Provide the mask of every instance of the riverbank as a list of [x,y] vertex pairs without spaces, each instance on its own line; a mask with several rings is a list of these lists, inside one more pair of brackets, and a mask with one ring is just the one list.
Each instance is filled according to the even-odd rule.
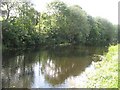
[[[80,80],[76,80],[80,82],[77,82],[77,85],[76,82],[77,81],[72,81],[72,83],[71,87],[86,88],[118,88],[118,45],[114,45],[116,46],[110,46],[108,50],[108,53],[105,55],[104,56],[103,60],[98,62],[92,62],[92,65],[81,74],[82,77],[78,78]],[[85,80],[83,80],[81,82],[81,78]],[[120,44],[119,45],[120,47]],[[120,83],[120,80],[119,81]]]

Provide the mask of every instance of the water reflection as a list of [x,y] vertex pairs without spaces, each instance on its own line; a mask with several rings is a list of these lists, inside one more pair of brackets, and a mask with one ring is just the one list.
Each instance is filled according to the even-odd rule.
[[86,47],[85,46],[80,47],[76,46],[70,46],[68,47],[58,47],[45,50],[37,50],[24,53],[17,54],[17,52],[11,53],[13,52],[4,52],[3,55],[3,59],[2,78],[2,82],[3,88],[12,88],[10,87],[19,88],[40,88],[47,87],[45,88],[52,87],[68,87],[69,85],[65,81],[71,77],[79,76],[86,68],[86,67],[90,66],[90,65],[92,61],[92,55],[95,54],[102,54],[105,50],[105,48]]

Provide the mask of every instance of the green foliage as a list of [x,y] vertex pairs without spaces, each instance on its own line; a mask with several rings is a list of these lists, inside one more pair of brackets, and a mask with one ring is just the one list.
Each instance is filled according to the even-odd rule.
[[21,7],[20,5],[18,9],[19,13],[19,17],[14,17],[16,16],[12,17],[12,16],[8,19],[7,20],[3,20],[2,24],[3,40],[3,44],[7,47],[24,47],[28,46],[26,47],[39,44],[40,44],[40,37],[39,32],[38,34],[35,30],[36,21],[37,17],[36,18],[37,11],[35,11],[33,7],[32,8],[31,4],[26,2],[27,3],[23,3]]
[[[8,15],[9,14],[9,8],[7,13],[7,19],[5,19],[3,18],[2,22],[3,42],[4,46],[9,47],[26,47],[31,46],[48,45],[73,44],[78,44],[97,45],[107,45],[115,43],[117,43],[117,31],[117,26],[115,26],[111,23],[105,19],[101,18],[94,18],[91,16],[87,15],[87,13],[79,6],[78,5],[70,6],[69,7],[64,3],[60,1],[56,0],[56,1],[49,3],[47,7],[48,11],[47,12],[39,13],[34,9],[33,5],[29,2],[24,2],[18,5],[16,5],[16,2],[9,3],[9,6],[12,6],[11,10],[14,9],[17,14],[18,15],[12,16]],[[5,6],[3,3],[3,7]]]
[[99,17],[95,18],[93,18],[90,16],[88,16],[88,20],[90,25],[90,33],[87,39],[87,42],[85,43],[92,45],[108,45],[112,43],[116,43],[117,41],[117,28],[115,28],[115,26],[111,23],[105,19]]
[[71,38],[71,42],[74,43],[80,43],[84,44],[86,40],[86,38],[89,34],[90,30],[89,29],[89,25],[87,20],[87,16],[86,12],[81,9],[82,8],[76,5],[68,8],[70,8],[69,22],[70,22],[68,26],[68,32],[71,32],[69,33],[68,34],[69,38]]
[[111,24],[110,22],[106,20],[101,18],[97,18],[98,26],[99,28],[100,26],[99,30],[100,28],[100,33],[99,40],[101,44],[107,44],[112,43],[115,36],[115,32],[116,34],[115,30],[116,31],[113,25],[112,26],[112,22]]
[[86,37],[88,36],[89,32],[89,26],[87,20],[87,14],[78,6],[77,5],[75,6],[68,7],[65,3],[57,1],[53,2],[49,4],[48,5],[48,13],[46,13],[42,14],[41,18],[42,20],[40,21],[41,31],[45,31],[47,34],[48,35],[47,42],[49,42],[49,44],[58,44],[69,43],[73,44],[78,43],[85,43]]

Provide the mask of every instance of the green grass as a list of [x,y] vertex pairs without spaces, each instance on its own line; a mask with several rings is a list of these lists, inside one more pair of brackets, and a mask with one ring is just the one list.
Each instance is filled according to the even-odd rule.
[[106,54],[104,60],[103,60],[99,62],[97,62],[93,64],[95,68],[96,69],[92,72],[94,73],[90,73],[89,71],[84,72],[87,74],[88,78],[87,82],[86,83],[86,87],[89,88],[118,88],[118,45],[114,46],[110,46],[109,49],[108,53]]

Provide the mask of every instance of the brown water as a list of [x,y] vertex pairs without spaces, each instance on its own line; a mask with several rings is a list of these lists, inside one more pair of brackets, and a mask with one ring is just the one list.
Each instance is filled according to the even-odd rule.
[[107,49],[108,48],[99,47],[95,47],[77,46],[69,46],[65,47],[57,47],[49,49],[39,49],[23,51],[9,51],[3,52],[3,56],[2,65],[3,66],[2,71],[2,87],[5,88],[55,88],[53,87],[62,88],[69,88],[71,79],[77,79],[77,77],[81,76],[81,73],[85,71],[84,70],[90,66],[92,62],[92,58],[94,54],[102,55]]

